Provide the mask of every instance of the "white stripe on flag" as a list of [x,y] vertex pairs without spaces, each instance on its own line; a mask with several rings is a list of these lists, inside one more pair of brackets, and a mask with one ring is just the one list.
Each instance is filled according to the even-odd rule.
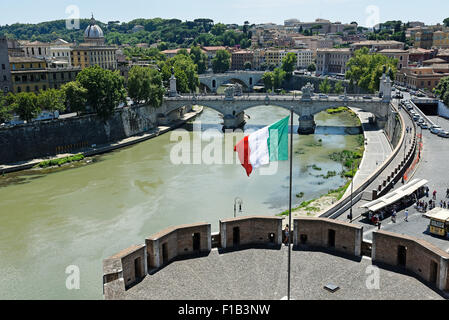
[[267,126],[249,135],[248,142],[249,140],[250,158],[250,162],[253,168],[257,168],[261,166],[269,164],[270,161],[269,156],[268,146],[269,130],[268,132],[269,127]]

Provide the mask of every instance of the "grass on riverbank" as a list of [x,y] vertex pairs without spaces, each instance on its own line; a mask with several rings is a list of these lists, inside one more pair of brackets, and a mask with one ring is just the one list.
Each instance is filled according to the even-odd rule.
[[57,159],[47,160],[41,162],[34,167],[45,168],[46,168],[54,166],[61,166],[67,163],[76,162],[83,160],[85,158],[84,155],[80,154],[75,154],[77,155]]

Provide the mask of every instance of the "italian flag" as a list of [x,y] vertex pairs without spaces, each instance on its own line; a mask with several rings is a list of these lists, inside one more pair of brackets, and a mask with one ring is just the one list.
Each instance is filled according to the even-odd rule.
[[289,116],[269,126],[263,128],[247,136],[235,145],[234,151],[238,153],[239,159],[246,172],[249,177],[253,170],[274,161],[283,161],[288,160],[288,128],[290,116]]

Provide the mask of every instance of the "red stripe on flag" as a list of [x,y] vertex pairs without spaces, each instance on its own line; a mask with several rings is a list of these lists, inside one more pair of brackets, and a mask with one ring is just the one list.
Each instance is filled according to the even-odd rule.
[[245,169],[248,176],[249,177],[252,172],[252,164],[251,166],[249,159],[250,155],[250,151],[248,137],[247,135],[246,137],[239,142],[238,142],[234,148],[234,152],[238,152],[239,159],[242,165]]

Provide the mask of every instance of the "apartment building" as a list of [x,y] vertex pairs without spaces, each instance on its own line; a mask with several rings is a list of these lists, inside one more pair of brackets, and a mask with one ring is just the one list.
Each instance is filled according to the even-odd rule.
[[323,49],[317,49],[317,61],[316,68],[317,66],[316,75],[337,74],[345,74],[347,69],[346,65],[352,55],[352,50],[348,48],[334,49],[327,48]]

